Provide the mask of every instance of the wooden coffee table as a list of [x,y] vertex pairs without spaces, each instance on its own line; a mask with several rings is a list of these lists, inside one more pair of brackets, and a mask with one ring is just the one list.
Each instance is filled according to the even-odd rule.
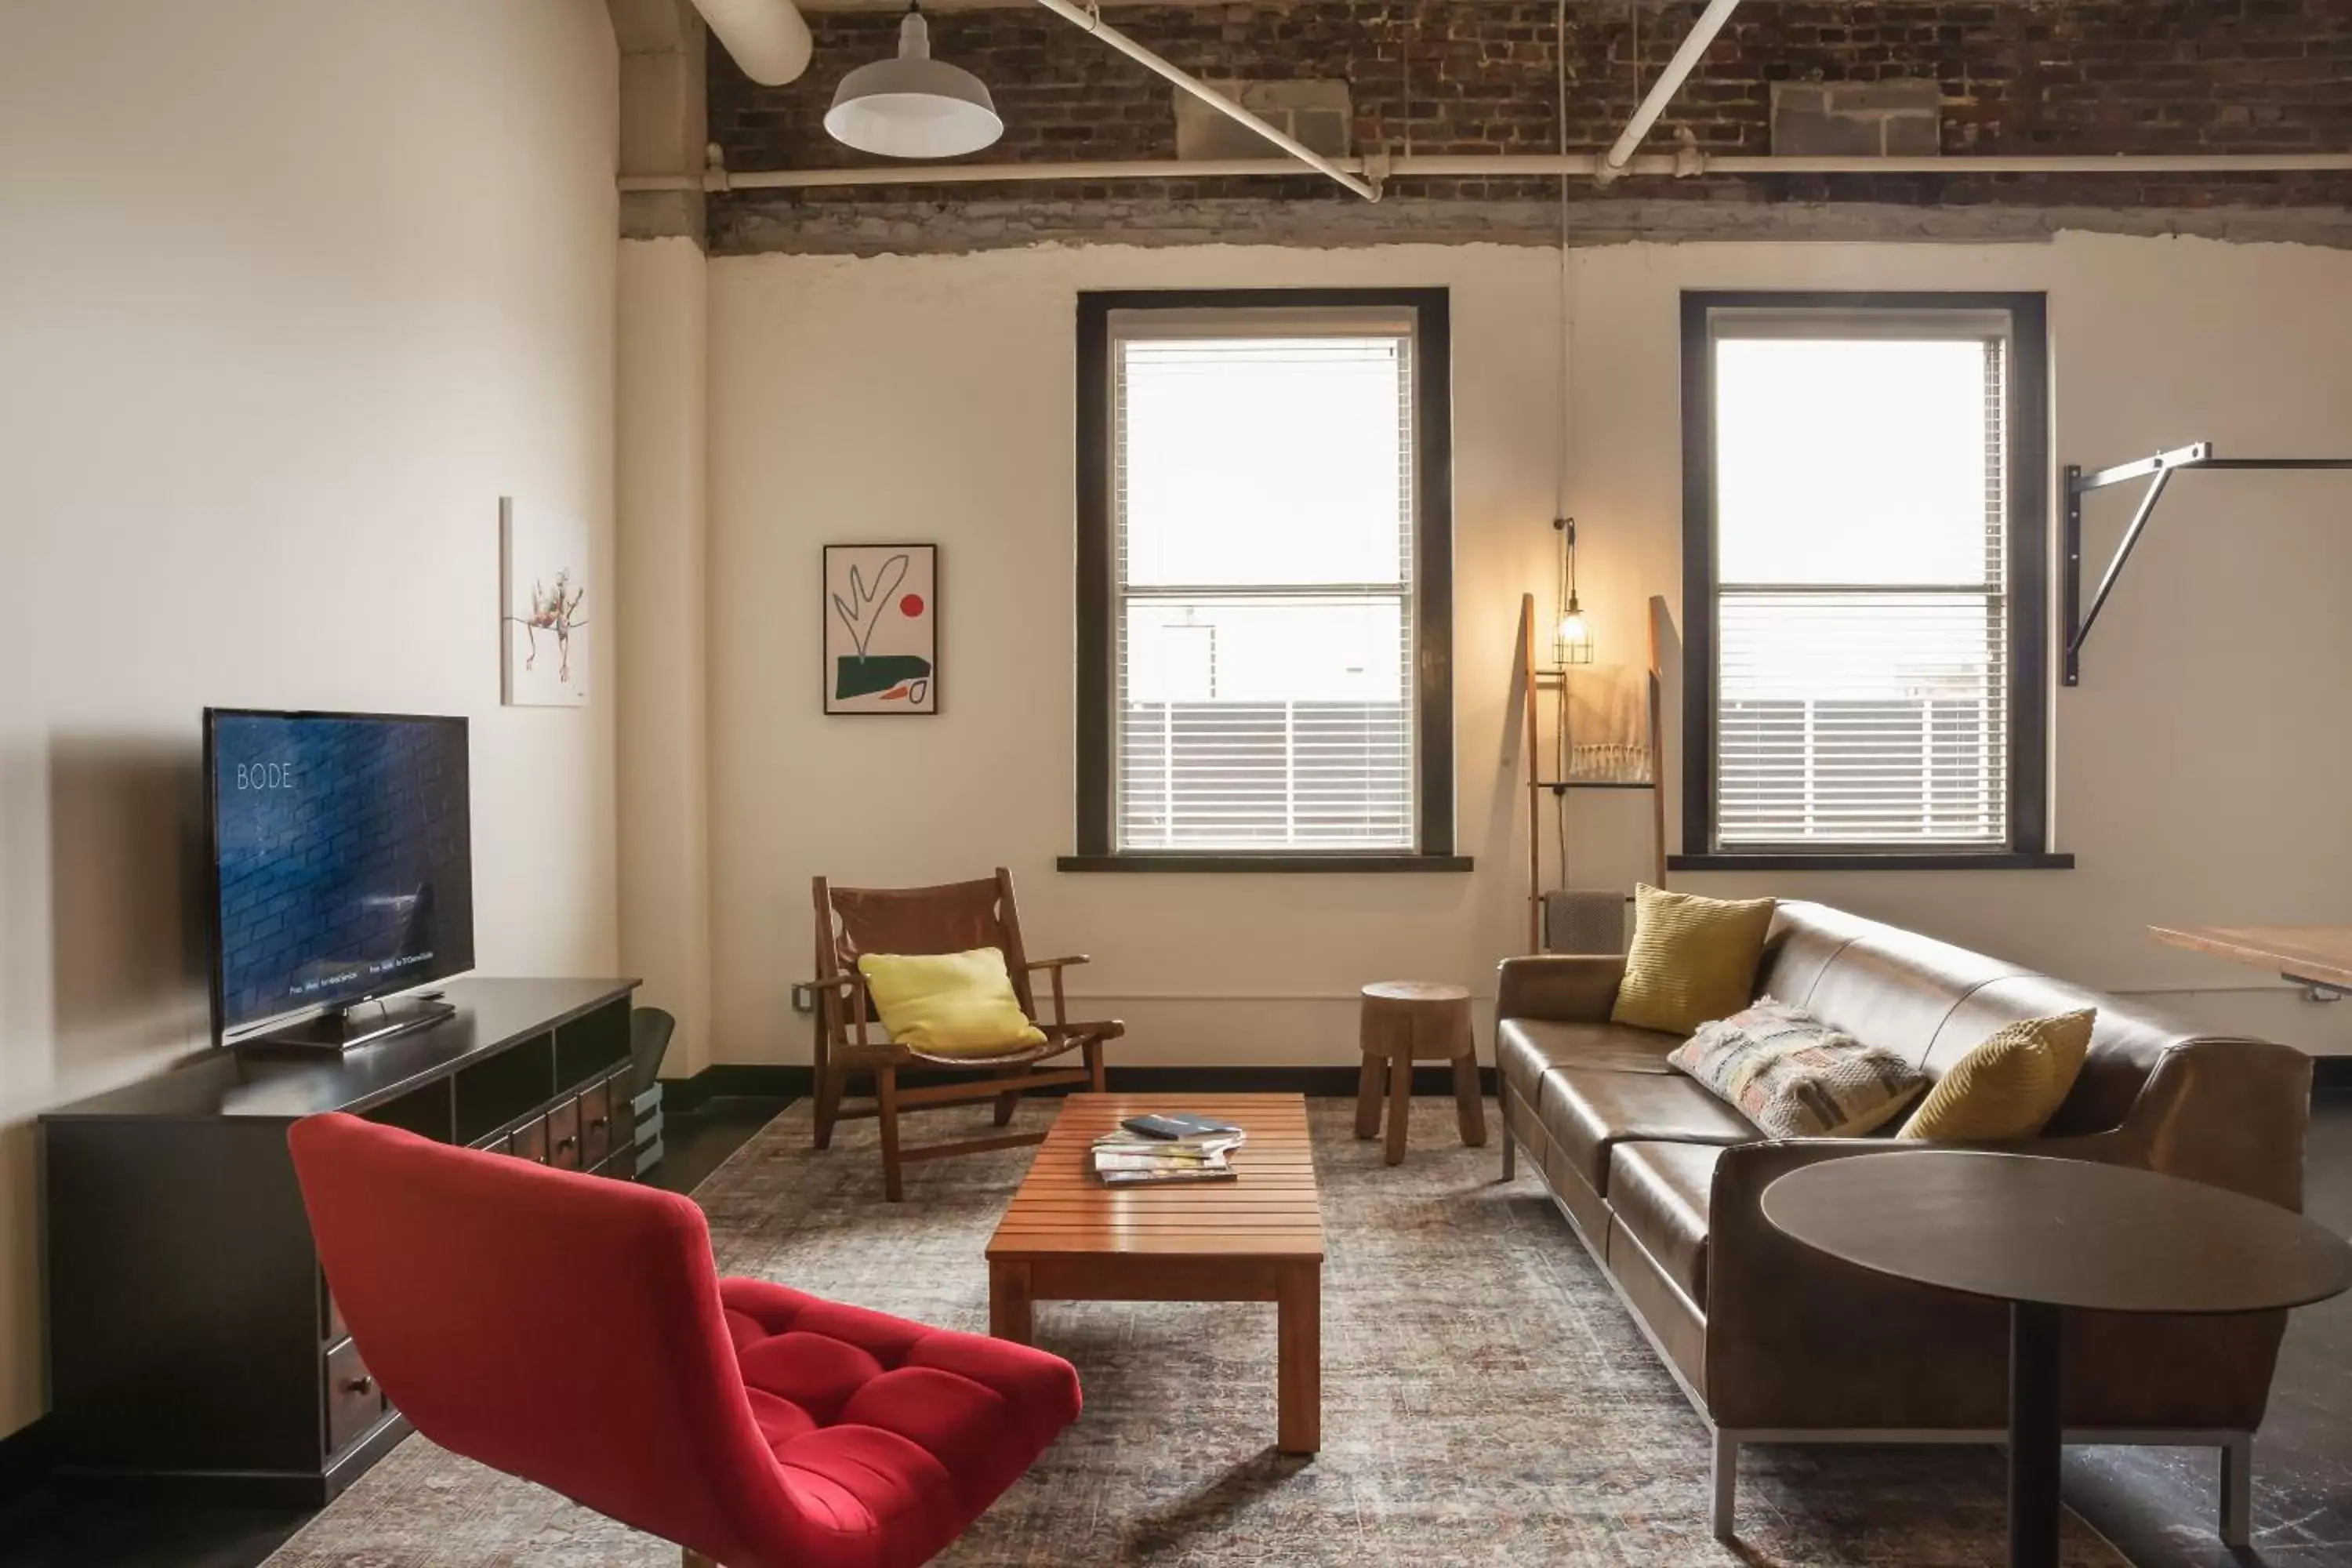
[[[988,1246],[992,1335],[1022,1343],[1032,1342],[1034,1302],[1054,1300],[1270,1301],[1277,1307],[1277,1447],[1286,1453],[1311,1454],[1320,1447],[1320,1279],[1324,1243],[1305,1100],[1301,1095],[1074,1094],[1067,1098]],[[1086,1159],[1088,1144],[1125,1118],[1151,1111],[1191,1111],[1242,1125],[1248,1141],[1234,1156],[1234,1181],[1108,1189],[1095,1178]]]

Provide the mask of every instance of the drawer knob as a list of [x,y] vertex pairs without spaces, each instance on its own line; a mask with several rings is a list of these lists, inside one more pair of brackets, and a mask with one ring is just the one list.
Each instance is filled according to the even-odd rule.
[[347,1391],[352,1394],[363,1396],[375,1392],[376,1383],[372,1375],[364,1373],[357,1377],[348,1380],[344,1385]]
[[591,1131],[600,1131],[609,1126],[610,1117],[603,1116],[596,1116],[590,1121],[589,1125]]
[[567,1135],[559,1139],[555,1146],[559,1152],[570,1149],[577,1145],[578,1140],[576,1136]]

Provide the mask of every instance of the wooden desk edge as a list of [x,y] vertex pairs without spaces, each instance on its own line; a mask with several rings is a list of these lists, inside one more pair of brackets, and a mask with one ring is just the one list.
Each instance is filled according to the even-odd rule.
[[2299,928],[2168,927],[2151,925],[2147,930],[2159,941],[2179,948],[2277,973],[2284,978],[2352,987],[2352,953],[2341,959],[2261,945],[2252,937],[2224,934],[2236,931],[2269,931],[2282,932],[2295,930],[2340,931],[2336,927]]

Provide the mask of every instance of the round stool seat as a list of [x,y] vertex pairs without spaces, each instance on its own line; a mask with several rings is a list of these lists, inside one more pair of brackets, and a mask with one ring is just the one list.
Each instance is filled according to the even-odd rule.
[[1387,1100],[1389,1122],[1385,1152],[1386,1163],[1401,1163],[1405,1152],[1412,1063],[1416,1060],[1451,1060],[1460,1133],[1466,1145],[1483,1145],[1486,1134],[1475,1057],[1470,992],[1464,986],[1444,983],[1400,980],[1374,982],[1361,987],[1360,1083],[1356,1135],[1369,1139],[1380,1134],[1382,1100]]

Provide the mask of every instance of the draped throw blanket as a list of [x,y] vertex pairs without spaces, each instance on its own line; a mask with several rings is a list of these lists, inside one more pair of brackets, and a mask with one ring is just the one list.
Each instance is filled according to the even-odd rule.
[[1569,666],[1564,673],[1562,729],[1566,755],[1565,779],[1571,782],[1645,784],[1653,781],[1647,671],[1637,667],[1622,665]]

